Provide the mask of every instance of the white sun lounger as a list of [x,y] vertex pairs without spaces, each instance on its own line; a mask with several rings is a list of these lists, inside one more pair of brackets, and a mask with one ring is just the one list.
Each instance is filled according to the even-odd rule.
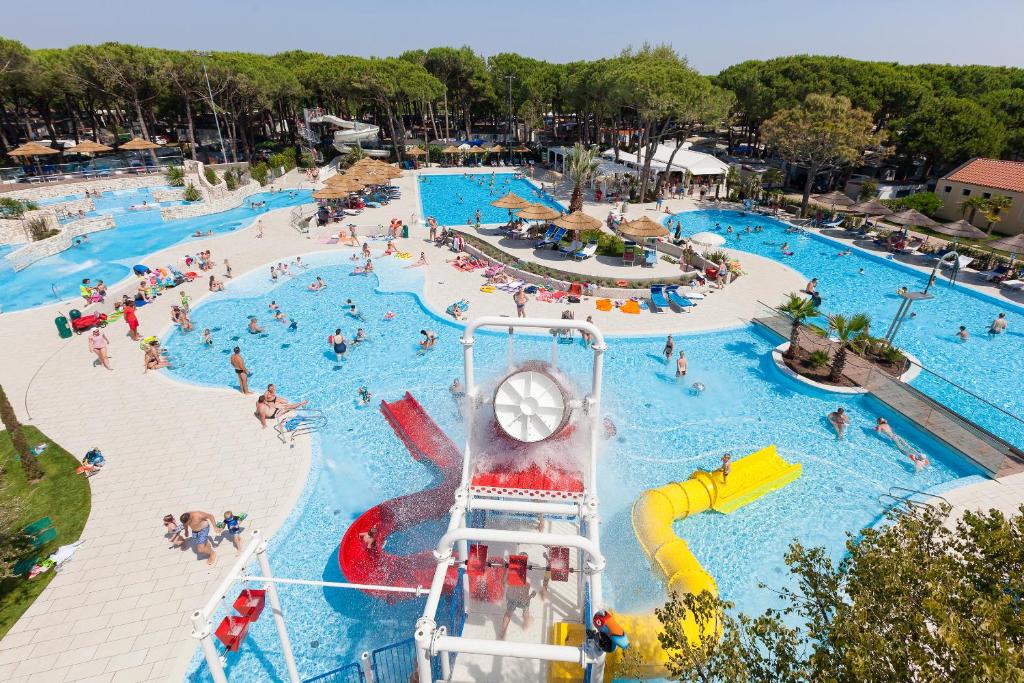
[[1000,284],[1001,287],[1005,288],[1019,291],[1024,290],[1024,280],[1008,280],[1001,283]]

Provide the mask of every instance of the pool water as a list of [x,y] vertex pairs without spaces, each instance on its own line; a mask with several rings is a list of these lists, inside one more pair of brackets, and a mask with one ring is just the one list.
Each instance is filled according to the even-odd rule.
[[[897,335],[896,345],[914,354],[924,366],[1014,415],[1024,415],[1024,394],[1017,389],[1024,374],[1024,309],[1010,302],[996,300],[963,286],[951,286],[942,276],[930,291],[936,298],[913,303],[914,318],[907,318]],[[837,255],[848,247],[822,236],[807,233],[786,234],[784,223],[764,216],[742,215],[735,211],[700,211],[679,213],[665,220],[674,230],[677,219],[681,223],[684,236],[707,230],[724,236],[727,247],[768,257],[818,280],[823,302],[821,309],[825,314],[866,312],[871,316],[873,333],[881,336],[888,328],[902,300],[895,292],[900,287],[922,291],[928,282],[928,275],[883,257],[854,250],[851,256]],[[1010,417],[924,371],[912,385],[1018,447],[1024,449],[1024,423]],[[987,329],[1000,312],[1006,312],[1009,323],[1007,333],[989,337]],[[971,339],[962,343],[956,335],[960,325],[967,326]],[[744,227],[762,225],[762,233],[742,234]],[[781,244],[787,243],[791,256],[783,255]],[[770,305],[779,305],[780,301],[765,301]],[[727,234],[730,224],[736,232]]]
[[507,223],[509,216],[508,210],[494,207],[490,203],[511,192],[533,203],[540,203],[560,211],[566,211],[564,207],[546,193],[541,193],[540,187],[526,179],[517,178],[511,173],[488,173],[420,175],[418,181],[422,212],[425,217],[433,216],[441,226],[464,226],[475,221],[475,210],[480,209],[482,224]]
[[266,201],[266,207],[251,209],[246,205],[223,212],[198,217],[164,221],[156,209],[129,211],[127,207],[145,200],[153,204],[149,188],[142,189],[107,192],[95,201],[98,209],[88,215],[112,213],[117,227],[91,234],[80,245],[34,263],[22,271],[16,272],[2,256],[13,250],[0,251],[0,311],[15,311],[76,297],[82,278],[89,277],[94,283],[101,279],[109,286],[129,275],[132,267],[146,256],[178,243],[203,239],[191,237],[195,231],[213,230],[214,235],[232,231],[249,224],[257,216],[270,210],[310,202],[310,190],[302,190],[291,193],[263,193],[252,196],[248,201]]
[[[631,504],[644,489],[688,477],[696,468],[715,468],[725,450],[741,456],[773,443],[785,459],[804,464],[801,479],[728,516],[708,513],[677,523],[677,530],[718,583],[722,596],[752,614],[776,602],[771,591],[757,588],[760,581],[777,588],[789,579],[782,558],[791,539],[826,547],[834,559],[843,555],[846,535],[874,522],[883,510],[879,497],[893,485],[922,490],[979,473],[868,397],[837,397],[788,379],[772,363],[769,353],[776,343],[749,326],[710,334],[676,336],[677,348],[686,349],[691,370],[685,382],[678,382],[660,354],[664,338],[610,337],[605,363],[605,410],[618,427],[617,436],[605,445],[599,476],[603,549],[609,560],[605,588],[608,601],[620,610],[645,610],[665,600],[664,590],[636,543],[629,518]],[[236,343],[254,372],[254,388],[273,381],[288,399],[304,399],[327,412],[329,423],[316,439],[311,472],[303,496],[271,544],[271,562],[278,576],[341,581],[336,554],[344,531],[357,515],[379,501],[425,488],[435,477],[428,467],[414,461],[379,413],[378,399],[397,400],[408,389],[458,445],[464,430],[446,386],[461,372],[460,328],[427,312],[410,291],[420,291],[422,274],[388,258],[375,261],[386,290],[372,277],[353,277],[345,252],[309,255],[310,269],[295,279],[273,285],[262,268],[232,282],[228,295],[208,299],[193,311],[196,333],[172,333],[166,343],[176,367],[168,373],[184,381],[217,386],[237,386],[227,358]],[[280,590],[300,671],[307,677],[356,660],[360,652],[409,637],[422,599],[390,606],[355,592],[282,586]],[[269,618],[255,624],[243,650],[228,659],[232,681],[278,680],[284,667]],[[474,352],[482,381],[506,370],[510,359],[549,358],[551,343],[547,338],[517,334],[510,354],[505,335],[480,333]],[[878,414],[887,417],[902,436],[929,455],[933,466],[916,473],[908,460],[869,429]],[[558,365],[581,386],[587,386],[592,354],[578,344],[558,346]],[[325,337],[339,326],[350,339],[360,324],[371,338],[338,364],[329,352]],[[849,411],[853,423],[847,441],[837,442],[824,417],[840,403]],[[399,541],[410,550],[433,546],[440,532],[437,525],[423,525]],[[439,346],[425,355],[416,355],[417,332],[427,326],[439,332]],[[294,333],[267,316],[271,299],[300,324]],[[343,316],[340,304],[352,297],[366,318],[362,324]],[[268,332],[256,336],[246,333],[247,315],[256,315]],[[354,397],[364,384],[375,395],[371,406],[359,408]],[[199,336],[204,326],[213,330],[214,348],[202,347]],[[316,294],[305,287],[318,274],[330,285]],[[701,396],[691,396],[687,387],[698,380],[708,387]],[[201,680],[206,675],[197,657],[194,677]],[[398,313],[392,321],[383,320],[387,311]]]

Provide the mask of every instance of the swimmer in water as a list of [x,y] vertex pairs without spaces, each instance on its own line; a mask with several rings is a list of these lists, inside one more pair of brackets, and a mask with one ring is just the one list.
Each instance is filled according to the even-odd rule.
[[290,319],[289,322],[288,330],[291,331],[297,331],[298,327],[298,323],[299,322],[294,319]]
[[367,337],[362,327],[358,328],[354,338],[352,342],[353,345],[367,341]]
[[212,336],[210,330],[207,328],[203,330],[202,337],[202,343],[208,346],[213,346],[213,341]]
[[673,338],[670,333],[667,337],[663,351],[663,355],[664,355],[666,359],[666,363],[671,362],[671,359],[674,354],[674,342]]
[[895,433],[886,419],[882,417],[878,417],[874,428],[877,433],[890,439],[899,451],[907,456],[914,465],[915,469],[919,471],[929,464],[928,458],[922,453],[916,450],[907,442]]
[[827,419],[837,432],[837,439],[839,440],[843,439],[846,428],[850,422],[849,418],[843,407],[838,407],[836,410],[828,414]]
[[957,337],[962,341],[967,341],[969,337],[969,334],[965,326],[961,325],[957,333]]
[[679,355],[676,362],[676,376],[677,378],[685,376],[687,371],[688,365],[687,359],[684,350],[680,350]]
[[250,334],[258,334],[263,332],[265,330],[263,328],[259,327],[257,319],[255,316],[249,318],[248,330]]
[[372,398],[372,394],[369,391],[366,386],[360,386],[358,391],[359,400],[362,405],[368,405]]
[[696,382],[691,385],[691,394],[696,395],[700,395],[705,389],[705,385],[700,382]]

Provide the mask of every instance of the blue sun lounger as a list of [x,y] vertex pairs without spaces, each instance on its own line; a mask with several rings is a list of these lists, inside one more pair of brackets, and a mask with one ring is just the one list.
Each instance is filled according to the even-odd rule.
[[650,288],[650,299],[657,309],[665,309],[667,308],[672,309],[670,302],[665,297],[663,292],[664,286],[662,285],[652,285]]
[[547,236],[535,245],[535,249],[543,248],[558,244],[564,237],[567,231],[565,228],[557,228],[553,234],[549,237]]
[[670,302],[671,302],[682,308],[694,306],[694,303],[686,297],[679,294],[677,285],[672,285],[667,287],[666,287],[664,291]]

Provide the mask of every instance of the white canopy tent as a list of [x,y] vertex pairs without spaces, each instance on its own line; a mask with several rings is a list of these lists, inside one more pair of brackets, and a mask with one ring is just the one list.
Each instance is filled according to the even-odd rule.
[[[658,173],[669,171],[681,172],[685,171],[694,176],[720,176],[728,173],[729,165],[725,162],[711,155],[689,149],[685,146],[677,151],[673,158],[674,145],[659,145],[651,161],[651,168]],[[620,151],[619,156],[619,162],[638,170],[643,167],[643,159],[634,154]],[[609,149],[602,152],[602,157],[609,159],[614,159],[614,149]],[[671,168],[668,167],[670,157],[672,161]]]

